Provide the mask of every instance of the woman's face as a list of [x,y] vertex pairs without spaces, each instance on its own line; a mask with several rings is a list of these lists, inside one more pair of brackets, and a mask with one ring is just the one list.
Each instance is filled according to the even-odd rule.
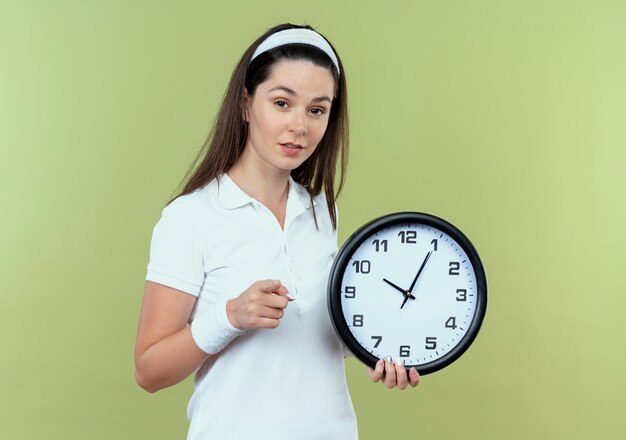
[[245,97],[245,118],[249,125],[248,134],[243,155],[251,158],[264,169],[270,168],[289,172],[296,168],[312,155],[327,128],[335,86],[333,77],[327,69],[315,65],[307,61],[295,61],[285,60],[277,63],[266,81],[258,85],[254,95]]

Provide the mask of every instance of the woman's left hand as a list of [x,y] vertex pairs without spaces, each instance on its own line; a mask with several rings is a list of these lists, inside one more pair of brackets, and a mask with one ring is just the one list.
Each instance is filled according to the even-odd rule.
[[410,368],[408,376],[404,365],[395,363],[390,359],[385,360],[380,359],[373,369],[369,367],[367,368],[371,379],[374,382],[382,381],[386,387],[390,389],[396,387],[401,390],[406,389],[408,385],[415,387],[419,384],[420,378],[419,374],[414,367]]

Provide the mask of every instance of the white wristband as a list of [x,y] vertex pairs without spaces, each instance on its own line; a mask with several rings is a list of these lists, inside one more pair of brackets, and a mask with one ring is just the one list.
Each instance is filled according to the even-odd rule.
[[228,319],[226,311],[226,300],[216,302],[214,313],[209,313],[197,316],[193,320],[191,326],[191,333],[195,342],[201,350],[208,354],[214,354],[220,351],[236,337],[245,333],[245,330],[238,329],[232,325]]

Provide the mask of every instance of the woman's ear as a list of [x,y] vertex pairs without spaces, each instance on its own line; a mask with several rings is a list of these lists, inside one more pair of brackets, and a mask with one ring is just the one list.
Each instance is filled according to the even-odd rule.
[[247,91],[248,90],[244,88],[243,99],[242,106],[243,118],[245,122],[249,123],[249,107],[251,98],[250,97]]

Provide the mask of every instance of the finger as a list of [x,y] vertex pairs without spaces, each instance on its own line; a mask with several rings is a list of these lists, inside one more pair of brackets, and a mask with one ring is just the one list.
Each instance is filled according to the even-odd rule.
[[392,357],[388,356],[385,360],[385,376],[383,380],[384,385],[388,388],[392,388],[396,386],[396,372]]
[[286,287],[281,283],[281,284],[272,292],[278,295],[286,295],[289,293]]
[[283,296],[289,300],[287,301],[292,301],[295,299],[290,296],[288,291],[286,287],[282,285],[277,289],[273,292],[273,293],[280,296]]
[[276,308],[264,306],[259,311],[259,317],[265,318],[276,319],[274,320],[281,319],[284,315],[284,310],[281,308]]
[[378,382],[381,380],[384,370],[385,364],[383,360],[379,359],[375,365],[375,368],[368,367],[368,371],[370,376],[370,379],[374,382]]
[[289,293],[286,287],[278,280],[266,280],[261,282],[259,287],[262,292],[267,293],[272,293],[277,295],[284,296],[290,301],[295,300],[287,294]]
[[416,369],[413,366],[409,371],[409,380],[411,387],[415,387],[419,384],[420,380],[420,376]]
[[272,293],[281,286],[281,284],[279,280],[275,280],[267,279],[269,280],[259,281],[257,286],[262,292],[267,293]]
[[407,388],[408,384],[408,379],[407,375],[406,370],[403,364],[399,362],[397,362],[395,366],[396,370],[397,388],[401,390],[403,390]]
[[273,329],[279,326],[280,321],[277,319],[268,318],[257,316],[249,319],[250,328],[264,328]]
[[261,299],[261,303],[264,306],[273,308],[282,309],[286,308],[289,302],[288,298],[286,296],[272,295],[262,295]]

